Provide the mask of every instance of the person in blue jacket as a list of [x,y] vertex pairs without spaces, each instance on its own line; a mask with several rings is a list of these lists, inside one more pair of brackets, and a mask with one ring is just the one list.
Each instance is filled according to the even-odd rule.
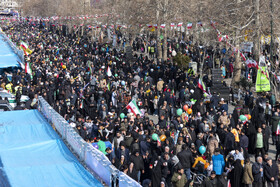
[[215,153],[212,157],[213,165],[213,169],[216,173],[216,175],[221,175],[223,173],[225,164],[224,158],[222,154],[220,154],[220,150],[221,149],[217,148],[215,149]]

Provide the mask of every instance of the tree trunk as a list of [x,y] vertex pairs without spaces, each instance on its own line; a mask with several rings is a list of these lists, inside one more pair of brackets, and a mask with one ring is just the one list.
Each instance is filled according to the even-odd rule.
[[255,27],[254,44],[254,49],[253,53],[254,55],[254,59],[258,62],[259,62],[260,48],[260,19],[259,12],[260,7],[259,2],[260,4],[259,0],[253,0],[255,1],[254,5],[255,15]]
[[170,0],[165,0],[164,3],[164,9],[163,22],[169,24],[168,26],[167,24],[165,28],[164,29],[164,39],[163,43],[164,41],[163,48],[163,60],[166,61],[167,61],[167,26],[169,28],[170,23],[166,21],[168,10],[167,12],[168,1]]
[[159,7],[160,5],[158,1],[157,0],[157,5],[156,18],[158,27],[157,32],[157,56],[160,61],[161,61],[162,57],[162,51],[161,42],[160,35],[161,33],[159,32],[161,31],[160,27],[161,29],[160,25],[160,21],[159,17],[160,19],[159,13],[160,15],[160,7]]
[[[231,86],[236,88],[238,87],[238,83],[240,82],[241,75],[241,71],[242,63],[240,59],[240,53],[238,52],[236,56],[235,62],[234,65],[233,78],[231,84]],[[239,49],[239,43],[235,46]]]
[[[240,87],[238,85],[240,81],[241,75],[241,71],[242,63],[240,57],[240,38],[239,40],[240,32],[240,21],[239,19],[237,20],[238,24],[237,23],[238,28],[236,30],[236,48],[239,49],[237,53],[234,65],[233,76],[231,84],[232,87],[236,88]],[[239,0],[237,0],[237,9],[239,6],[241,1]]]
[[157,33],[157,46],[158,58],[161,62],[162,56],[162,49],[161,44],[160,33],[160,29],[158,26]]
[[168,50],[167,47],[168,49],[167,44],[167,33],[166,28],[165,26],[164,33],[164,39],[163,43],[164,41],[163,48],[163,60],[166,61],[167,61],[167,53],[168,55],[167,50]]

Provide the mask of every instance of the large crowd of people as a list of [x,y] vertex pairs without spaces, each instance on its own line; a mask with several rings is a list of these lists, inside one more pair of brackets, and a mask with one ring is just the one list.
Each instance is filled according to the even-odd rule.
[[[233,112],[229,114],[229,105],[226,99],[220,97],[218,93],[208,93],[209,99],[205,99],[205,94],[198,85],[199,77],[192,69],[182,69],[172,61],[172,56],[178,52],[182,52],[198,63],[201,70],[203,63],[211,69],[212,63],[213,50],[202,51],[189,41],[184,42],[173,40],[169,41],[169,59],[165,61],[158,60],[154,54],[157,50],[154,41],[150,41],[145,45],[140,38],[133,43],[133,49],[137,52],[133,60],[127,60],[122,46],[130,38],[125,38],[121,32],[117,32],[117,44],[113,47],[111,43],[92,42],[89,38],[73,33],[65,35],[55,28],[52,32],[38,23],[31,24],[27,21],[10,23],[2,28],[16,45],[23,41],[28,43],[33,52],[25,57],[26,62],[31,64],[32,74],[20,70],[13,72],[11,81],[6,71],[0,78],[1,87],[15,94],[18,105],[15,109],[35,109],[38,104],[38,95],[42,96],[80,135],[87,143],[98,143],[98,147],[116,167],[144,186],[168,186],[181,187],[198,185],[198,180],[202,179],[201,186],[217,187],[226,187],[229,181],[232,187],[249,186],[278,186],[280,162],[278,155],[280,151],[277,129],[280,118],[280,106],[272,93],[255,94],[247,91],[244,98],[236,102]],[[233,66],[233,57],[226,59],[221,49],[216,56],[220,59],[222,71],[226,67],[228,71],[223,76],[231,77]],[[136,115],[125,107],[133,100],[142,113]],[[268,152],[273,145],[277,150],[276,158],[268,157]],[[31,98],[22,106],[20,102],[20,95],[27,95]],[[211,78],[203,76],[204,83],[211,89]],[[149,50],[150,57],[142,55],[145,46]],[[207,53],[208,58],[201,62],[200,53]],[[112,143],[112,148],[104,146],[105,141]],[[255,155],[255,163],[249,160]],[[240,118],[246,115],[246,121]],[[272,145],[268,142],[272,136]]]

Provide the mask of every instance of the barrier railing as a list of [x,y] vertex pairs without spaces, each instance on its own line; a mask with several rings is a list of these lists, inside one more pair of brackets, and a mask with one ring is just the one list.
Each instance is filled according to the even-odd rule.
[[67,122],[60,114],[58,114],[40,95],[39,100],[38,110],[45,116],[48,121],[56,130],[61,136],[64,141],[71,147],[73,152],[77,155],[80,161],[85,163],[87,167],[100,177],[108,186],[116,186],[118,179],[119,183],[119,186],[126,187],[134,186],[136,187],[140,187],[141,185],[131,178],[118,170],[113,166],[109,160],[104,154],[94,147],[83,140],[80,136]]
[[6,42],[7,42],[14,52],[16,55],[17,53],[17,55],[21,61],[20,63],[24,63],[24,54],[23,50],[18,49],[12,41],[7,37],[5,33],[1,31],[1,27],[0,29],[0,33],[4,38]]

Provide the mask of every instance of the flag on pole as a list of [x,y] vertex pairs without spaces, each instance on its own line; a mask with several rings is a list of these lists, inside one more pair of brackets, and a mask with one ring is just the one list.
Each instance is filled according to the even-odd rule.
[[161,28],[165,28],[166,24],[161,24],[160,28],[161,26]]
[[136,116],[137,116],[137,114],[141,115],[141,112],[138,107],[135,100],[133,100],[125,107],[129,110],[130,109],[132,113]]
[[180,27],[184,24],[181,22],[179,23],[178,23],[177,27]]
[[240,55],[245,62],[246,60],[246,58],[243,53],[239,51],[240,53]]
[[202,27],[203,25],[201,21],[200,20],[197,24],[197,25]]
[[230,180],[228,180],[227,187],[231,187],[231,183]]
[[112,73],[109,66],[108,65],[107,72],[107,76],[111,77],[112,75]]
[[249,68],[253,67],[257,67],[257,62],[255,60],[251,59],[247,59],[245,63],[246,63],[246,64]]
[[30,62],[26,62],[25,65],[25,73],[32,74],[32,70],[31,67]]
[[188,22],[187,27],[187,29],[192,29],[192,22]]
[[175,92],[173,88],[171,91],[171,95],[174,96],[175,96]]
[[89,60],[87,64],[88,68],[88,69],[90,73],[91,76],[92,74],[92,70],[90,61]]
[[21,47],[25,54],[26,55],[33,53],[32,52],[29,48],[28,44],[22,41],[21,40],[20,47]]
[[201,79],[202,78],[199,78],[198,83],[198,87],[204,92],[206,92],[206,87]]
[[110,92],[110,82],[108,82],[107,87]]
[[175,25],[175,23],[171,23],[171,25],[169,26],[174,27]]
[[198,86],[203,92],[205,97],[206,97],[210,94],[207,93],[206,87],[202,80],[201,79],[200,77],[198,81]]
[[278,123],[277,130],[276,131],[276,135],[280,135],[280,123]]

